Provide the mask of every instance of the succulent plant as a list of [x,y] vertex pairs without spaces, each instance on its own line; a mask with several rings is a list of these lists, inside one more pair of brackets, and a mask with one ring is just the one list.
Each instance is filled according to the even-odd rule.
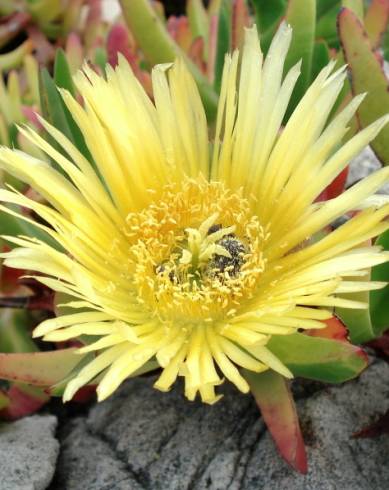
[[[282,122],[284,126],[319,72],[333,59],[339,65],[348,62],[349,80],[340,94],[327,123],[355,96],[369,92],[358,109],[344,142],[389,111],[388,81],[383,71],[384,57],[388,52],[389,35],[384,36],[388,26],[389,4],[388,0],[372,0],[367,7],[361,0],[250,0],[211,0],[206,7],[201,0],[188,0],[185,4],[185,15],[165,16],[163,3],[144,0],[120,0],[122,15],[108,24],[102,17],[100,0],[21,0],[16,2],[3,0],[0,7],[0,144],[19,148],[39,159],[44,159],[42,150],[32,145],[16,125],[26,124],[40,133],[59,155],[69,156],[57,139],[43,129],[39,114],[69,140],[91,166],[96,169],[93,153],[86,143],[84,135],[58,90],[65,89],[82,104],[82,100],[73,81],[73,75],[87,62],[102,78],[106,77],[106,63],[116,68],[122,55],[151,99],[151,69],[156,64],[171,63],[178,57],[183,59],[197,84],[209,123],[209,134],[213,136],[226,54],[242,46],[245,27],[257,23],[262,49],[266,55],[273,37],[284,18],[293,28],[294,35],[285,63],[285,73],[302,58],[301,74]],[[30,280],[20,279],[30,271],[16,271],[3,265],[0,271],[1,286],[0,305],[0,378],[5,380],[0,387],[0,418],[16,418],[37,410],[53,396],[62,396],[69,381],[95,358],[91,352],[74,355],[86,338],[68,342],[52,342],[52,351],[41,351],[42,344],[31,339],[31,331],[42,319],[69,313],[64,305],[70,298]],[[367,365],[367,357],[361,348],[353,345],[368,342],[388,356],[386,330],[389,325],[389,286],[382,289],[343,294],[345,300],[366,302],[370,307],[364,310],[351,310],[337,307],[333,317],[325,320],[326,328],[295,334],[269,342],[273,351],[296,376],[328,382],[342,382],[355,376]],[[288,380],[272,369],[258,375],[245,370],[244,376],[283,457],[299,471],[306,471],[306,457],[297,414]],[[6,212],[0,207],[0,235],[28,235],[59,249],[58,245],[44,232],[34,212],[14,203]],[[389,126],[385,127],[371,145],[384,166],[389,164]],[[346,168],[317,198],[317,202],[333,199],[343,193],[347,174]],[[10,185],[37,202],[41,199],[15,176],[0,173],[0,185]],[[371,267],[371,281],[389,281],[388,263]],[[98,381],[92,380],[85,390],[75,396],[88,400]],[[389,251],[389,231],[375,239],[376,244]],[[57,158],[51,157],[50,164],[67,178]],[[158,365],[151,360],[144,371],[154,370]],[[332,232],[334,227],[330,225],[321,231],[323,235]]]

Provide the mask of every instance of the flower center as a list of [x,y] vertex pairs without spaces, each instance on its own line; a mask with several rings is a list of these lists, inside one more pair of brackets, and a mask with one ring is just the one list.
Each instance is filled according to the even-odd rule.
[[163,321],[178,321],[190,324],[200,320],[212,322],[233,315],[247,299],[252,297],[264,268],[263,249],[266,235],[256,216],[252,214],[248,200],[243,198],[239,192],[232,192],[217,182],[208,182],[201,178],[188,180],[177,189],[175,185],[167,186],[161,196],[140,213],[132,213],[127,217],[128,229],[126,233],[131,242],[132,277],[136,290],[138,301],[147,306]]

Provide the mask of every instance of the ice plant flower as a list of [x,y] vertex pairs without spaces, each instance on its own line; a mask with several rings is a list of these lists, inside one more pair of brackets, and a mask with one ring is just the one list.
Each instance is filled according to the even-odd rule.
[[[377,134],[388,119],[380,119],[339,148],[349,121],[364,97],[357,97],[326,126],[328,116],[346,77],[344,68],[334,72],[334,62],[321,71],[282,130],[281,124],[301,66],[297,64],[283,77],[283,65],[293,32],[286,24],[281,24],[264,62],[255,28],[247,30],[243,52],[226,56],[215,133],[209,142],[207,123],[196,85],[182,61],[155,67],[152,73],[154,104],[147,96],[123,58],[115,70],[107,66],[107,81],[86,66],[74,79],[84,101],[84,108],[68,93],[62,90],[63,98],[83,134],[94,161],[94,166],[56,129],[42,120],[46,129],[68,156],[62,154],[29,128],[20,130],[62,169],[62,174],[47,163],[15,150],[1,148],[1,167],[29,184],[44,197],[48,204],[37,203],[11,189],[0,190],[0,200],[30,208],[44,220],[36,224],[58,243],[57,249],[33,237],[5,237],[18,247],[3,255],[7,266],[38,271],[37,279],[52,289],[70,296],[67,307],[74,311],[42,322],[33,334],[48,341],[63,341],[83,336],[89,340],[79,351],[97,354],[68,382],[63,399],[70,400],[80,387],[94,380],[99,400],[107,399],[127,377],[137,374],[151,359],[162,369],[154,387],[168,391],[179,376],[185,377],[185,395],[192,401],[198,393],[207,404],[219,400],[215,388],[226,378],[244,393],[250,390],[240,368],[258,372],[270,369],[290,378],[292,374],[266,345],[271,337],[322,327],[333,307],[362,308],[366,305],[337,295],[382,287],[382,283],[365,282],[366,269],[389,259],[388,254],[365,243],[388,228],[389,207],[384,200],[368,199],[389,178],[389,167],[379,170],[338,197],[325,202],[315,202],[315,198]],[[311,239],[340,215],[354,209],[363,210],[327,236]]]

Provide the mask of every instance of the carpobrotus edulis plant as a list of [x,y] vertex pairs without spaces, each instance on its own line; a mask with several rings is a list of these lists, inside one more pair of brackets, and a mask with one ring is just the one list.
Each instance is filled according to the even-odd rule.
[[[186,397],[193,401],[198,393],[204,402],[213,403],[219,399],[217,388],[225,377],[244,393],[251,389],[244,373],[270,370],[292,379],[293,373],[276,354],[277,338],[294,335],[302,329],[322,329],[333,315],[332,307],[363,308],[365,304],[338,295],[381,288],[385,283],[364,281],[366,269],[389,260],[389,254],[365,243],[389,228],[387,199],[368,199],[389,178],[389,168],[381,169],[332,200],[314,201],[358,152],[376,136],[389,118],[382,118],[339,147],[350,120],[364,96],[358,96],[325,127],[327,118],[346,78],[344,67],[334,72],[334,62],[321,71],[282,130],[281,124],[301,66],[297,63],[283,79],[283,64],[292,37],[291,28],[282,23],[263,62],[255,27],[247,30],[241,59],[237,51],[226,57],[214,137],[209,138],[206,118],[196,85],[182,61],[155,67],[152,73],[154,104],[148,97],[123,58],[115,70],[107,66],[107,81],[87,67],[74,78],[85,107],[63,90],[64,101],[81,130],[93,158],[92,164],[56,129],[42,120],[44,127],[69,157],[65,157],[29,128],[20,131],[62,168],[61,173],[46,162],[4,147],[0,152],[1,167],[37,190],[49,204],[38,203],[12,189],[0,190],[0,200],[30,208],[44,221],[35,223],[59,245],[55,248],[42,241],[24,236],[5,238],[18,247],[2,255],[7,266],[37,271],[36,280],[69,297],[66,306],[74,311],[45,321],[35,329],[34,335],[48,341],[81,340],[80,354],[93,352],[97,355],[78,370],[67,384],[63,398],[69,401],[82,386],[95,381],[99,401],[109,397],[127,377],[149,369],[162,368],[154,387],[167,392],[179,376],[184,376]],[[327,235],[319,234],[335,219],[352,210],[360,210],[350,220]]]

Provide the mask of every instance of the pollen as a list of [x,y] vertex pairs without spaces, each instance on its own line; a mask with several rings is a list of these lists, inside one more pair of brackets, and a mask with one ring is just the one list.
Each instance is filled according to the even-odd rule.
[[228,311],[239,306],[242,301],[251,298],[264,270],[263,250],[265,234],[256,216],[252,214],[250,202],[238,191],[232,192],[219,182],[208,182],[201,178],[189,179],[178,189],[171,185],[166,186],[159,199],[151,203],[149,207],[140,213],[133,213],[127,217],[128,228],[127,235],[131,240],[130,248],[133,258],[133,277],[137,288],[139,302],[147,305],[161,321],[180,321],[186,323],[202,321],[218,321],[228,316]]

